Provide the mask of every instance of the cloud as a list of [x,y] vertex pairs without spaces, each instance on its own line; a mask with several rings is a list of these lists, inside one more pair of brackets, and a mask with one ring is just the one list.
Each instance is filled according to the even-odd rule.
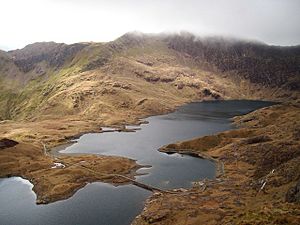
[[97,0],[2,0],[0,4],[2,10],[0,15],[1,25],[0,45],[12,48],[19,48],[29,43],[40,41],[52,41],[70,43],[85,41],[107,41],[112,40],[129,31],[136,30],[153,33],[168,31],[177,31],[184,30],[203,35],[226,35],[259,40],[270,44],[283,45],[291,45],[300,44],[300,30],[299,26],[300,16],[300,1],[296,0],[232,0],[222,1],[212,0],[208,1],[200,0],[112,0],[108,1]]

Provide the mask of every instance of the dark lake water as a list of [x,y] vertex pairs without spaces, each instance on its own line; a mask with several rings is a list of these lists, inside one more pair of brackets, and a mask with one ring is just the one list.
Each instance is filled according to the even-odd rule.
[[[204,178],[215,178],[215,165],[210,161],[178,154],[168,155],[157,151],[158,148],[166,144],[178,141],[211,134],[234,128],[230,120],[233,116],[241,115],[262,107],[271,105],[274,103],[259,101],[216,101],[212,102],[193,103],[183,106],[173,113],[165,115],[150,117],[146,119],[149,123],[140,126],[141,130],[134,132],[120,132],[92,133],[83,135],[73,145],[61,149],[61,153],[87,153],[124,156],[137,160],[139,164],[152,166],[151,168],[141,169],[137,172],[148,174],[135,177],[138,181],[152,185],[163,189],[191,187],[193,181],[198,181]],[[20,178],[0,179],[0,224],[9,225],[41,225],[63,224],[68,225],[80,224],[115,225],[128,225],[142,209],[145,199],[151,195],[149,191],[130,185],[115,187],[111,185],[96,182],[86,186],[69,199],[45,205],[35,205],[35,194],[31,191],[32,185],[27,181]]]

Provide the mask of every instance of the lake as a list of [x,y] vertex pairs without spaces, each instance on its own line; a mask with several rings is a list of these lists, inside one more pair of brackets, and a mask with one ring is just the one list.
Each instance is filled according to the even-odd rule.
[[[156,150],[163,145],[200,136],[209,135],[234,128],[231,122],[232,117],[244,114],[262,107],[273,105],[275,103],[262,101],[231,100],[233,101],[218,101],[198,102],[187,104],[179,108],[175,112],[164,115],[154,116],[145,119],[149,124],[142,124],[136,132],[112,132],[83,134],[74,144],[67,147],[58,147],[61,153],[85,153],[123,156],[135,159],[140,165],[147,165],[152,167],[140,169],[138,172],[145,175],[140,175],[135,178],[140,182],[164,189],[187,188],[192,187],[192,182],[207,178],[211,179],[215,177],[215,164],[208,160],[177,154],[167,155]],[[125,185],[117,187],[99,182],[89,184],[75,193],[71,198],[46,205],[35,205],[35,195],[32,191],[32,184],[20,177],[0,179],[0,224],[11,225],[41,225],[63,224],[68,225],[80,224],[85,225],[95,224],[100,225],[128,225],[141,212],[144,202],[152,193],[133,185]]]

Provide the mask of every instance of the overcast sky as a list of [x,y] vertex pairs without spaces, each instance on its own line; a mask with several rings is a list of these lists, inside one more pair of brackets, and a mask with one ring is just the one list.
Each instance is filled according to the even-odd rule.
[[30,43],[41,41],[50,41],[70,43],[86,41],[110,41],[129,31],[137,31],[153,33],[184,30],[203,35],[223,35],[258,40],[269,44],[282,45],[293,45],[300,44],[300,0],[0,0],[0,19],[1,23],[0,48],[5,50],[21,48]]

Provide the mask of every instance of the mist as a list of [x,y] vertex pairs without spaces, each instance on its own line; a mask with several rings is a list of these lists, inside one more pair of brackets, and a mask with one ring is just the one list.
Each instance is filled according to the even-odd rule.
[[91,41],[100,42],[113,40],[127,32],[136,30],[144,33],[178,32],[182,30],[190,32],[200,36],[206,36],[219,35],[254,40],[273,45],[300,45],[300,30],[299,26],[300,16],[300,0],[255,0],[249,1],[237,0],[221,1],[213,0],[209,1],[197,0],[166,0],[162,1],[154,0],[150,1],[146,0],[124,0],[120,1],[114,0],[107,1],[101,0],[5,0],[0,2],[1,12],[0,16],[1,24],[0,47],[5,50],[21,48],[30,43],[41,41],[51,41],[69,43]]

